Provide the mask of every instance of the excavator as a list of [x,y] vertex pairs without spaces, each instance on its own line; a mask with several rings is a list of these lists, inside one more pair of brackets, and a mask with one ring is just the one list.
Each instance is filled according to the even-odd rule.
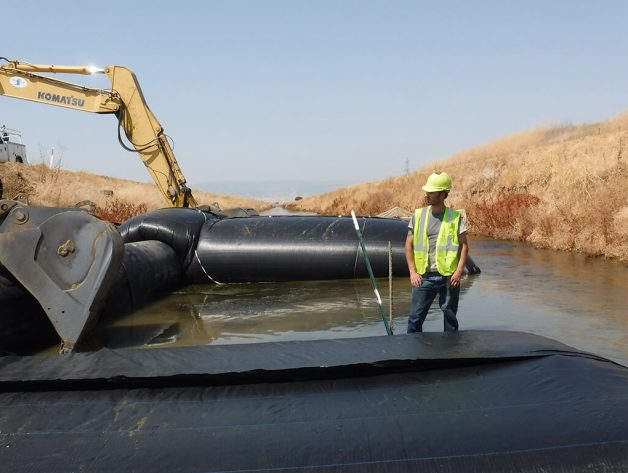
[[[148,106],[134,73],[126,67],[118,66],[109,66],[101,69],[90,66],[72,66],[38,65],[0,57],[7,63],[0,66],[0,95],[78,110],[101,114],[114,114],[118,120],[118,139],[125,149],[137,152],[170,207],[196,207],[197,203],[186,184],[186,180],[177,162],[164,130]],[[111,81],[111,90],[91,88],[78,85],[47,76],[41,73],[89,75],[99,73],[105,74]],[[121,127],[134,149],[130,148],[124,143],[120,134]]]
[[[14,284],[18,284],[37,300],[61,338],[64,351],[72,351],[81,337],[95,321],[102,309],[106,296],[118,273],[124,252],[124,247],[118,232],[113,226],[77,209],[49,208],[30,206],[11,200],[0,200],[0,295],[13,294]],[[89,66],[38,65],[0,57],[7,63],[0,65],[0,95],[99,114],[114,114],[118,120],[118,138],[124,149],[137,152],[170,207],[197,207],[197,203],[177,162],[164,130],[148,106],[134,73],[126,67],[112,66],[100,69]],[[85,87],[53,78],[45,74],[105,74],[111,81],[111,90]],[[123,142],[120,132],[121,127],[133,149]]]

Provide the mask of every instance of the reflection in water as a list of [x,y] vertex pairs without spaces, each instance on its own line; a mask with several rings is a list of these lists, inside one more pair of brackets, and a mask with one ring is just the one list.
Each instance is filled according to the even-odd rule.
[[[300,282],[216,285],[191,285],[143,310],[124,318],[109,328],[116,331],[117,340],[130,338],[121,336],[125,329],[134,332],[138,326],[161,326],[166,327],[177,324],[180,330],[176,344],[187,345],[210,342],[214,344],[352,337],[386,334],[377,303],[368,280],[342,280],[338,281],[312,281]],[[395,281],[394,287],[395,313],[403,314],[395,322],[405,331],[405,319],[409,302],[406,291],[406,278]],[[388,282],[382,279],[380,291],[385,294]],[[143,328],[142,332],[148,336],[153,333]],[[133,337],[133,344],[137,343],[137,337]]]
[[467,298],[463,300],[466,321],[465,328],[475,328],[505,330],[520,330],[550,337],[572,346],[610,358],[628,366],[628,319],[623,296],[628,286],[628,268],[623,264],[596,258],[589,258],[582,255],[545,250],[537,250],[525,245],[487,240],[479,240],[473,243],[473,257],[483,271]]
[[[516,330],[544,335],[580,349],[598,354],[628,365],[628,318],[622,301],[628,285],[628,270],[623,264],[565,253],[533,249],[525,245],[487,240],[473,240],[471,249],[474,260],[482,270],[482,274],[465,278],[462,283],[459,317],[461,329]],[[191,285],[134,314],[111,323],[105,330],[107,346],[175,346],[203,344],[222,344],[369,336],[386,334],[377,303],[368,280],[331,281],[214,285]],[[405,333],[410,301],[410,286],[407,278],[396,278],[393,283],[393,308],[395,333]],[[442,315],[435,302],[423,326],[425,331],[442,331]],[[377,282],[387,309],[388,280],[382,279]]]

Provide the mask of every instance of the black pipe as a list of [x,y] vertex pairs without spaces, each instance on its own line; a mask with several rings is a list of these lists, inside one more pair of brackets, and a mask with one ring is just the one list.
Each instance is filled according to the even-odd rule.
[[180,262],[174,250],[167,244],[154,240],[140,242],[126,243],[123,261],[117,278],[110,292],[101,318],[109,320],[136,310],[165,296],[184,283],[183,274]]
[[[213,281],[218,283],[340,279],[369,277],[350,216],[349,217],[301,216],[230,218],[205,224],[201,231],[195,257],[186,272],[188,281],[198,283]],[[393,261],[393,274],[398,277],[409,274],[403,247],[407,233],[407,223],[401,220],[373,218],[360,218],[359,222],[375,276],[385,278],[388,274],[388,241],[392,241]]]
[[[175,251],[168,245],[159,241],[150,240],[125,244],[124,258],[115,281],[108,295],[100,319],[82,345],[76,346],[78,350],[94,350],[105,344],[103,332],[106,325],[119,318],[170,294],[173,290],[185,283],[180,261]],[[0,354],[16,353],[21,354],[37,352],[59,344],[60,340],[48,318],[37,300],[13,278],[4,267],[0,264]]]

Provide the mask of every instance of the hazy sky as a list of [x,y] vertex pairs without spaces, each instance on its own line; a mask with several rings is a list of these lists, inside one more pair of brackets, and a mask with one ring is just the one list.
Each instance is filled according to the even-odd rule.
[[[33,63],[71,65],[124,65],[135,71],[150,107],[174,142],[175,154],[190,184],[216,180],[244,180],[293,179],[367,181],[403,174],[408,160],[412,170],[505,135],[546,125],[591,122],[608,119],[628,110],[628,1],[352,1],[218,1],[138,2],[111,0],[106,2],[58,1],[50,2],[3,2],[0,56]],[[21,130],[32,162],[40,162],[53,146],[64,168],[147,181],[151,180],[139,158],[118,146],[115,118],[0,97],[0,123]],[[106,76],[58,76],[71,82],[107,88]]]

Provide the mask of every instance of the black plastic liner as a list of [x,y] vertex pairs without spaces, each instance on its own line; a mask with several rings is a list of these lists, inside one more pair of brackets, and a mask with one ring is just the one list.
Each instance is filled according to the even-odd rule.
[[202,226],[207,222],[218,219],[218,215],[210,212],[203,212],[198,210],[186,208],[180,208],[174,209],[168,208],[148,212],[125,221],[118,229],[125,243],[137,242],[148,240],[158,240],[170,246],[178,255],[183,269],[187,268],[193,258]]
[[51,323],[37,300],[23,289],[21,297],[12,298],[8,300],[0,301],[0,356],[11,353],[31,353],[43,347],[51,345],[60,341]]
[[[161,241],[150,240],[125,244],[123,260],[114,283],[108,295],[100,319],[110,321],[120,318],[169,294],[178,287],[185,284],[185,280],[180,259],[173,248]],[[0,354],[9,353],[28,353],[55,343],[59,339],[53,327],[37,300],[32,296],[18,283],[7,276],[3,277],[0,266]],[[83,350],[97,348],[104,344],[104,334],[100,333],[103,327],[99,326],[79,348]]]
[[351,339],[151,350],[103,350],[93,353],[54,357],[6,357],[0,359],[0,447],[3,471],[270,472],[541,472],[628,471],[628,368],[541,337],[521,333],[469,331],[452,334],[432,333]]
[[[351,217],[297,216],[283,217],[264,217],[230,218],[204,225],[200,234],[195,259],[187,269],[186,276],[190,282],[252,282],[275,281],[316,280],[356,278],[368,278],[368,273]],[[395,276],[408,275],[404,246],[407,233],[407,222],[393,219],[359,218],[359,224],[375,277],[388,277],[388,241],[392,243],[392,269]]]
[[109,293],[104,311],[104,317],[119,316],[130,312],[153,302],[166,295],[184,283],[184,279],[180,261],[175,252],[169,245],[156,240],[148,240],[139,242],[125,243],[123,261],[117,278]]

